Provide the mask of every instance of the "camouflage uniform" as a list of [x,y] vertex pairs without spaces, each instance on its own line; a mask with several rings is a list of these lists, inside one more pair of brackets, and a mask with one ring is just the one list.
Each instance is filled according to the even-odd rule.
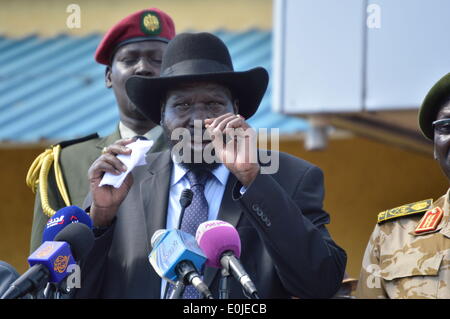
[[[379,217],[379,221],[372,234],[364,255],[362,268],[356,294],[357,298],[450,298],[450,255],[449,190],[447,194],[438,199],[434,204],[431,200],[414,203],[381,213]],[[432,230],[418,233],[418,225],[422,225],[430,211],[439,206],[443,213],[441,221],[436,223]],[[418,209],[411,209],[415,205]]]

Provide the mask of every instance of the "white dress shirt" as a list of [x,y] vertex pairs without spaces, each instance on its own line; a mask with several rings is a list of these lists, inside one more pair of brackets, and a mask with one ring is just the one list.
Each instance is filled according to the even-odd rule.
[[135,136],[140,135],[145,137],[149,140],[154,141],[161,135],[163,131],[161,126],[156,126],[146,133],[144,135],[138,134],[131,129],[126,126],[121,122],[119,122],[119,131],[121,138],[125,139],[127,138],[131,138]]
[[[167,216],[166,229],[178,229],[181,210],[181,206],[179,202],[180,197],[183,190],[190,187],[189,181],[186,175],[187,170],[174,162],[172,170],[169,193],[169,198]],[[218,216],[219,211],[229,174],[229,170],[222,164],[212,171],[213,176],[206,181],[204,193],[208,203],[208,220],[216,220]],[[161,298],[164,298],[167,281],[163,280],[161,288]]]

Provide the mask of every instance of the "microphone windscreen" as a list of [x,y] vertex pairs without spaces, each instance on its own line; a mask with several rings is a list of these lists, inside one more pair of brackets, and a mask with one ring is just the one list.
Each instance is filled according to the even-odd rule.
[[199,273],[202,273],[207,258],[203,253],[198,245],[194,236],[178,229],[172,229],[165,232],[160,240],[156,242],[149,256],[150,263],[157,274],[164,279],[174,282],[178,279],[177,265],[183,261],[189,261]]
[[193,191],[190,189],[184,189],[181,194],[180,199],[180,204],[181,206],[186,208],[187,207],[191,204],[193,197]]
[[220,259],[223,253],[231,250],[238,259],[240,257],[241,249],[241,241],[237,230],[230,224],[226,222],[218,220],[214,220],[212,221],[207,221],[199,225],[196,234],[196,239],[198,244],[208,259],[206,265],[217,268],[221,268]]
[[80,208],[76,206],[69,206],[61,209],[56,212],[48,221],[43,233],[43,242],[48,241],[53,241],[56,235],[64,228],[68,225],[74,223],[80,223],[84,224],[90,228],[92,228],[92,221],[89,215],[85,211]]
[[83,258],[89,253],[93,246],[95,240],[94,235],[92,231],[89,227],[84,224],[80,223],[73,223],[68,225],[58,233],[54,239],[54,241],[58,241],[67,242],[70,246],[71,251],[73,256],[76,261],[78,261]]
[[167,231],[166,229],[157,229],[152,236],[151,240],[151,244],[152,248],[156,248],[155,247],[158,242]]

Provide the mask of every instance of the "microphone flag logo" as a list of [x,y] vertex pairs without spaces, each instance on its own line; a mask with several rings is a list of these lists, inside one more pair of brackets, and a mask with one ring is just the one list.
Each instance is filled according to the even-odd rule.
[[59,256],[55,259],[54,264],[54,270],[58,272],[59,273],[63,273],[66,271],[69,261],[69,256]]

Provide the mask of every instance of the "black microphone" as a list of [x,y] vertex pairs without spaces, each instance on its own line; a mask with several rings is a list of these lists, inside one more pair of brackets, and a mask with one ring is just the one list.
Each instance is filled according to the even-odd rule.
[[28,258],[31,268],[11,284],[8,290],[2,295],[1,299],[14,299],[19,298],[29,293],[34,293],[42,289],[49,282],[60,282],[68,276],[67,268],[87,255],[94,245],[94,235],[89,227],[81,223],[73,223],[68,225],[58,233],[53,241],[46,241]]
[[193,193],[191,189],[184,189],[181,194],[179,202],[180,202],[181,207],[181,211],[179,220],[178,229],[181,229],[181,226],[184,215],[185,209],[191,204],[193,197]]

